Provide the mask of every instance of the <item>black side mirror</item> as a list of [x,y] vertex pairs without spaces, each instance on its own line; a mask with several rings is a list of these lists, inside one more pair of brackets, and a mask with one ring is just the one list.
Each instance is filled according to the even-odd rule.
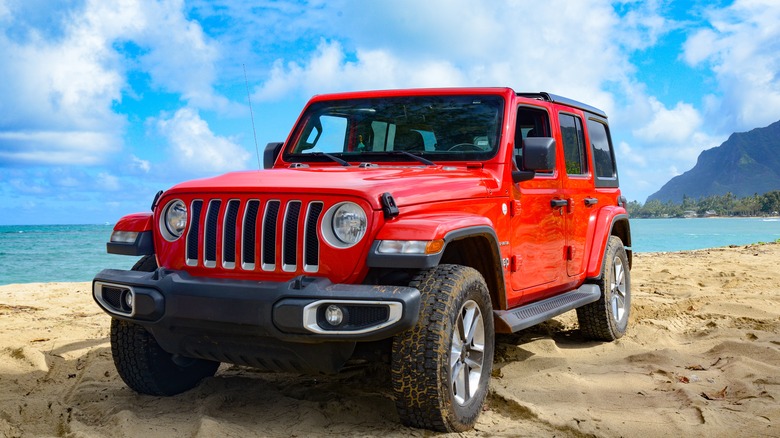
[[536,172],[550,172],[555,168],[556,158],[556,146],[555,139],[550,137],[530,137],[523,140],[523,146],[522,163],[518,163],[518,167],[521,167],[523,170],[512,172],[513,181],[516,183],[534,178]]
[[272,142],[267,144],[264,150],[263,163],[264,169],[268,169],[272,168],[281,151],[284,142]]

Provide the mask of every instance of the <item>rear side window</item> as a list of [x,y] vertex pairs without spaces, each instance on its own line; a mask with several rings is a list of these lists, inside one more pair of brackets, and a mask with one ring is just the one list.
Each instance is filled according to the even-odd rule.
[[594,119],[588,119],[587,124],[593,158],[597,187],[618,187],[618,180],[614,154],[608,128],[604,123]]
[[585,151],[585,146],[582,122],[580,118],[569,114],[560,114],[559,117],[562,139],[563,138],[566,169],[568,175],[583,175],[588,173],[587,157]]

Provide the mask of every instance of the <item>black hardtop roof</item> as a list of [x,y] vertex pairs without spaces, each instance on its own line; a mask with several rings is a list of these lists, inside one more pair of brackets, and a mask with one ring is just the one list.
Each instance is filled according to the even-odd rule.
[[607,117],[606,113],[599,109],[581,102],[561,96],[545,92],[532,93],[530,92],[518,92],[517,95],[521,97],[540,100],[549,102],[558,103],[585,111],[586,111],[606,119]]

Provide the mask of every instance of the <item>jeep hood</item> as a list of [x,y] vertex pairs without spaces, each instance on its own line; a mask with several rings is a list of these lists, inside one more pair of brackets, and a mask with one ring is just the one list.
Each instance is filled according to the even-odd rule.
[[219,193],[223,192],[238,193],[319,193],[329,195],[353,196],[365,199],[376,209],[381,209],[380,197],[385,191],[392,194],[398,206],[406,206],[435,201],[482,198],[489,196],[490,192],[498,189],[498,181],[488,172],[482,169],[466,169],[461,167],[445,166],[412,167],[408,166],[386,166],[370,168],[330,166],[326,167],[304,168],[235,172],[211,178],[190,181],[175,186],[166,193]]

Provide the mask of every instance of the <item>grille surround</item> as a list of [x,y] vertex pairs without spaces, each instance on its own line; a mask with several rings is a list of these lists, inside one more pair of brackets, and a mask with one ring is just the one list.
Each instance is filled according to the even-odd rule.
[[190,201],[191,214],[185,239],[185,262],[186,266],[228,270],[291,273],[299,272],[314,273],[319,272],[321,240],[319,231],[324,209],[324,201],[294,199],[284,200],[273,198],[260,199],[256,198],[240,199],[233,197],[204,198]]

